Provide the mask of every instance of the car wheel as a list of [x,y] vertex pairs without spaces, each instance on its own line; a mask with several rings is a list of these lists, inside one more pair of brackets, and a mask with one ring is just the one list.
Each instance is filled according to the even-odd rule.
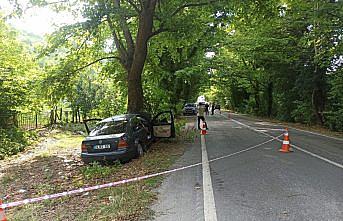
[[144,155],[144,151],[143,146],[139,143],[138,143],[136,148],[137,154],[137,158],[138,158]]

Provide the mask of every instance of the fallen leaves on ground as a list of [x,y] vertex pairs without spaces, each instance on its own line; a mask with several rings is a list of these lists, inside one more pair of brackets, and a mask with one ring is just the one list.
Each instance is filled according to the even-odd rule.
[[[7,165],[0,170],[2,174],[0,181],[0,196],[6,196],[6,202],[10,202],[79,188],[112,182],[163,171],[170,167],[178,156],[182,155],[184,148],[183,142],[179,140],[169,141],[161,141],[154,144],[142,158],[133,160],[129,163],[104,166],[96,165],[90,166],[84,165],[80,158],[80,145],[82,136],[60,131],[49,135],[34,148],[30,150],[30,157],[25,157],[25,152],[21,157],[13,158],[11,162],[1,162]],[[150,191],[162,181],[159,177],[148,180],[125,185],[57,199],[44,201],[40,203],[32,204],[9,209],[6,212],[10,220],[137,220],[150,214],[149,205],[156,197],[156,193]],[[114,205],[120,205],[113,211]]]

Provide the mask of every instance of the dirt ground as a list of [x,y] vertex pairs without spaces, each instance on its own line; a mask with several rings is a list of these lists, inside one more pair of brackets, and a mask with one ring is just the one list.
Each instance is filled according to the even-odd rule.
[[[116,163],[112,165],[102,166],[97,164],[93,165],[84,165],[80,158],[80,146],[84,136],[67,131],[57,130],[52,130],[44,134],[38,143],[23,153],[0,161],[0,196],[5,202],[9,202],[85,187],[112,182],[162,171],[170,167],[177,158],[182,155],[186,147],[186,143],[194,140],[194,133],[191,129],[181,126],[178,132],[178,139],[164,140],[155,143],[143,157],[124,164]],[[9,220],[140,220],[152,215],[149,206],[156,198],[156,194],[153,190],[161,183],[163,177],[157,177],[134,183],[125,185],[52,200],[48,200],[38,203],[7,209],[6,214]],[[188,118],[177,121],[182,125],[194,120]]]

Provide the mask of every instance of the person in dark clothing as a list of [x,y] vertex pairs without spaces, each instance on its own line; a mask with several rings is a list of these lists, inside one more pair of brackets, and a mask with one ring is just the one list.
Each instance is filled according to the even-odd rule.
[[215,109],[218,109],[220,114],[221,114],[221,108],[220,104],[217,104],[215,107]]
[[198,108],[198,112],[197,116],[199,117],[197,117],[198,123],[198,127],[199,131],[201,128],[200,124],[200,120],[204,123],[205,123],[206,130],[208,130],[207,124],[205,120],[204,113],[205,115],[205,105],[203,103],[199,103]]
[[216,104],[212,103],[211,108],[211,115],[214,115],[215,105]]
[[207,102],[205,105],[205,114],[208,115],[209,115],[209,105]]

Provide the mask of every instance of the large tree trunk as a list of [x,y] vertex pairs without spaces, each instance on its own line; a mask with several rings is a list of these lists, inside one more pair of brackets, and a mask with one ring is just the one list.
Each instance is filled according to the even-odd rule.
[[270,117],[271,117],[272,113],[273,105],[273,82],[269,82],[267,88],[268,104],[267,102],[268,107],[267,108],[267,116]]
[[325,102],[325,96],[323,90],[319,87],[318,87],[312,91],[312,104],[313,110],[315,114],[317,121],[320,125],[324,125],[323,110],[324,110]]
[[134,52],[133,59],[131,67],[128,71],[128,113],[142,112],[144,103],[142,83],[142,75],[147,54],[147,47],[148,41],[151,36],[153,27],[153,16],[155,8],[156,2],[155,0],[151,0],[145,7],[142,11],[139,18],[139,26],[137,35],[136,40],[136,46]]
[[260,98],[259,93],[260,89],[259,84],[257,81],[255,85],[253,83],[254,90],[253,94],[254,93],[255,106],[254,110],[255,114],[259,115],[260,113]]

